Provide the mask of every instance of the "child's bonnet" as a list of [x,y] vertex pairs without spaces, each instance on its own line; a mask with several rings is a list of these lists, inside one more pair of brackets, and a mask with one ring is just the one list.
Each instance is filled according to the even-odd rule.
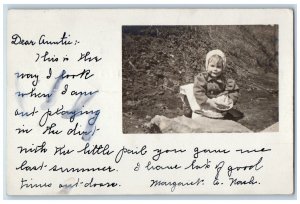
[[207,72],[207,70],[209,61],[212,56],[216,55],[221,57],[223,62],[223,69],[225,69],[226,65],[226,57],[224,53],[220,50],[216,49],[217,50],[211,50],[211,51],[207,53],[206,58],[206,62],[205,67]]

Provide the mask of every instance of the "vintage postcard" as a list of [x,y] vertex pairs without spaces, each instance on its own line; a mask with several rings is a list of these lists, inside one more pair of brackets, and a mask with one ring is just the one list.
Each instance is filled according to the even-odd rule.
[[7,145],[6,190],[8,195],[206,195],[249,195],[290,194],[294,193],[294,67],[293,10],[285,9],[75,9],[59,9],[32,10],[12,9],[7,12],[7,133],[6,137]]

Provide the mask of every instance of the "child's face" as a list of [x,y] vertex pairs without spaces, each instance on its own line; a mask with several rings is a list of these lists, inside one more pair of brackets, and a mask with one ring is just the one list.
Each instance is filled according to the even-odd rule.
[[212,57],[209,61],[207,69],[207,72],[213,77],[218,77],[222,74],[223,70],[223,64],[222,60],[216,57]]

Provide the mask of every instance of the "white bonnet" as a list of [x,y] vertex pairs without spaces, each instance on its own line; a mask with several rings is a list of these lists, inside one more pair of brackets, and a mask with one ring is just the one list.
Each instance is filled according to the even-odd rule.
[[205,66],[207,70],[209,60],[213,55],[217,55],[221,57],[223,60],[223,69],[225,69],[226,65],[226,58],[224,53],[220,50],[216,49],[217,50],[211,50],[211,51],[207,53],[206,58],[206,62]]

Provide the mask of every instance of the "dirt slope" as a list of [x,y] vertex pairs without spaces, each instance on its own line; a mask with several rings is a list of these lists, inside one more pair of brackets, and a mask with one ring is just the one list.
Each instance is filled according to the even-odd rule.
[[163,115],[169,117],[175,117],[183,114],[181,101],[179,97],[179,86],[192,82],[195,75],[204,69],[206,53],[213,49],[220,49],[226,54],[227,60],[226,76],[235,79],[240,88],[241,96],[236,108],[243,112],[246,116],[238,122],[254,131],[260,131],[278,121],[278,27],[269,25],[255,25],[251,26],[124,26],[122,38],[122,68],[123,82],[122,86],[123,108],[123,133],[141,133],[146,132],[142,125],[156,115]]

